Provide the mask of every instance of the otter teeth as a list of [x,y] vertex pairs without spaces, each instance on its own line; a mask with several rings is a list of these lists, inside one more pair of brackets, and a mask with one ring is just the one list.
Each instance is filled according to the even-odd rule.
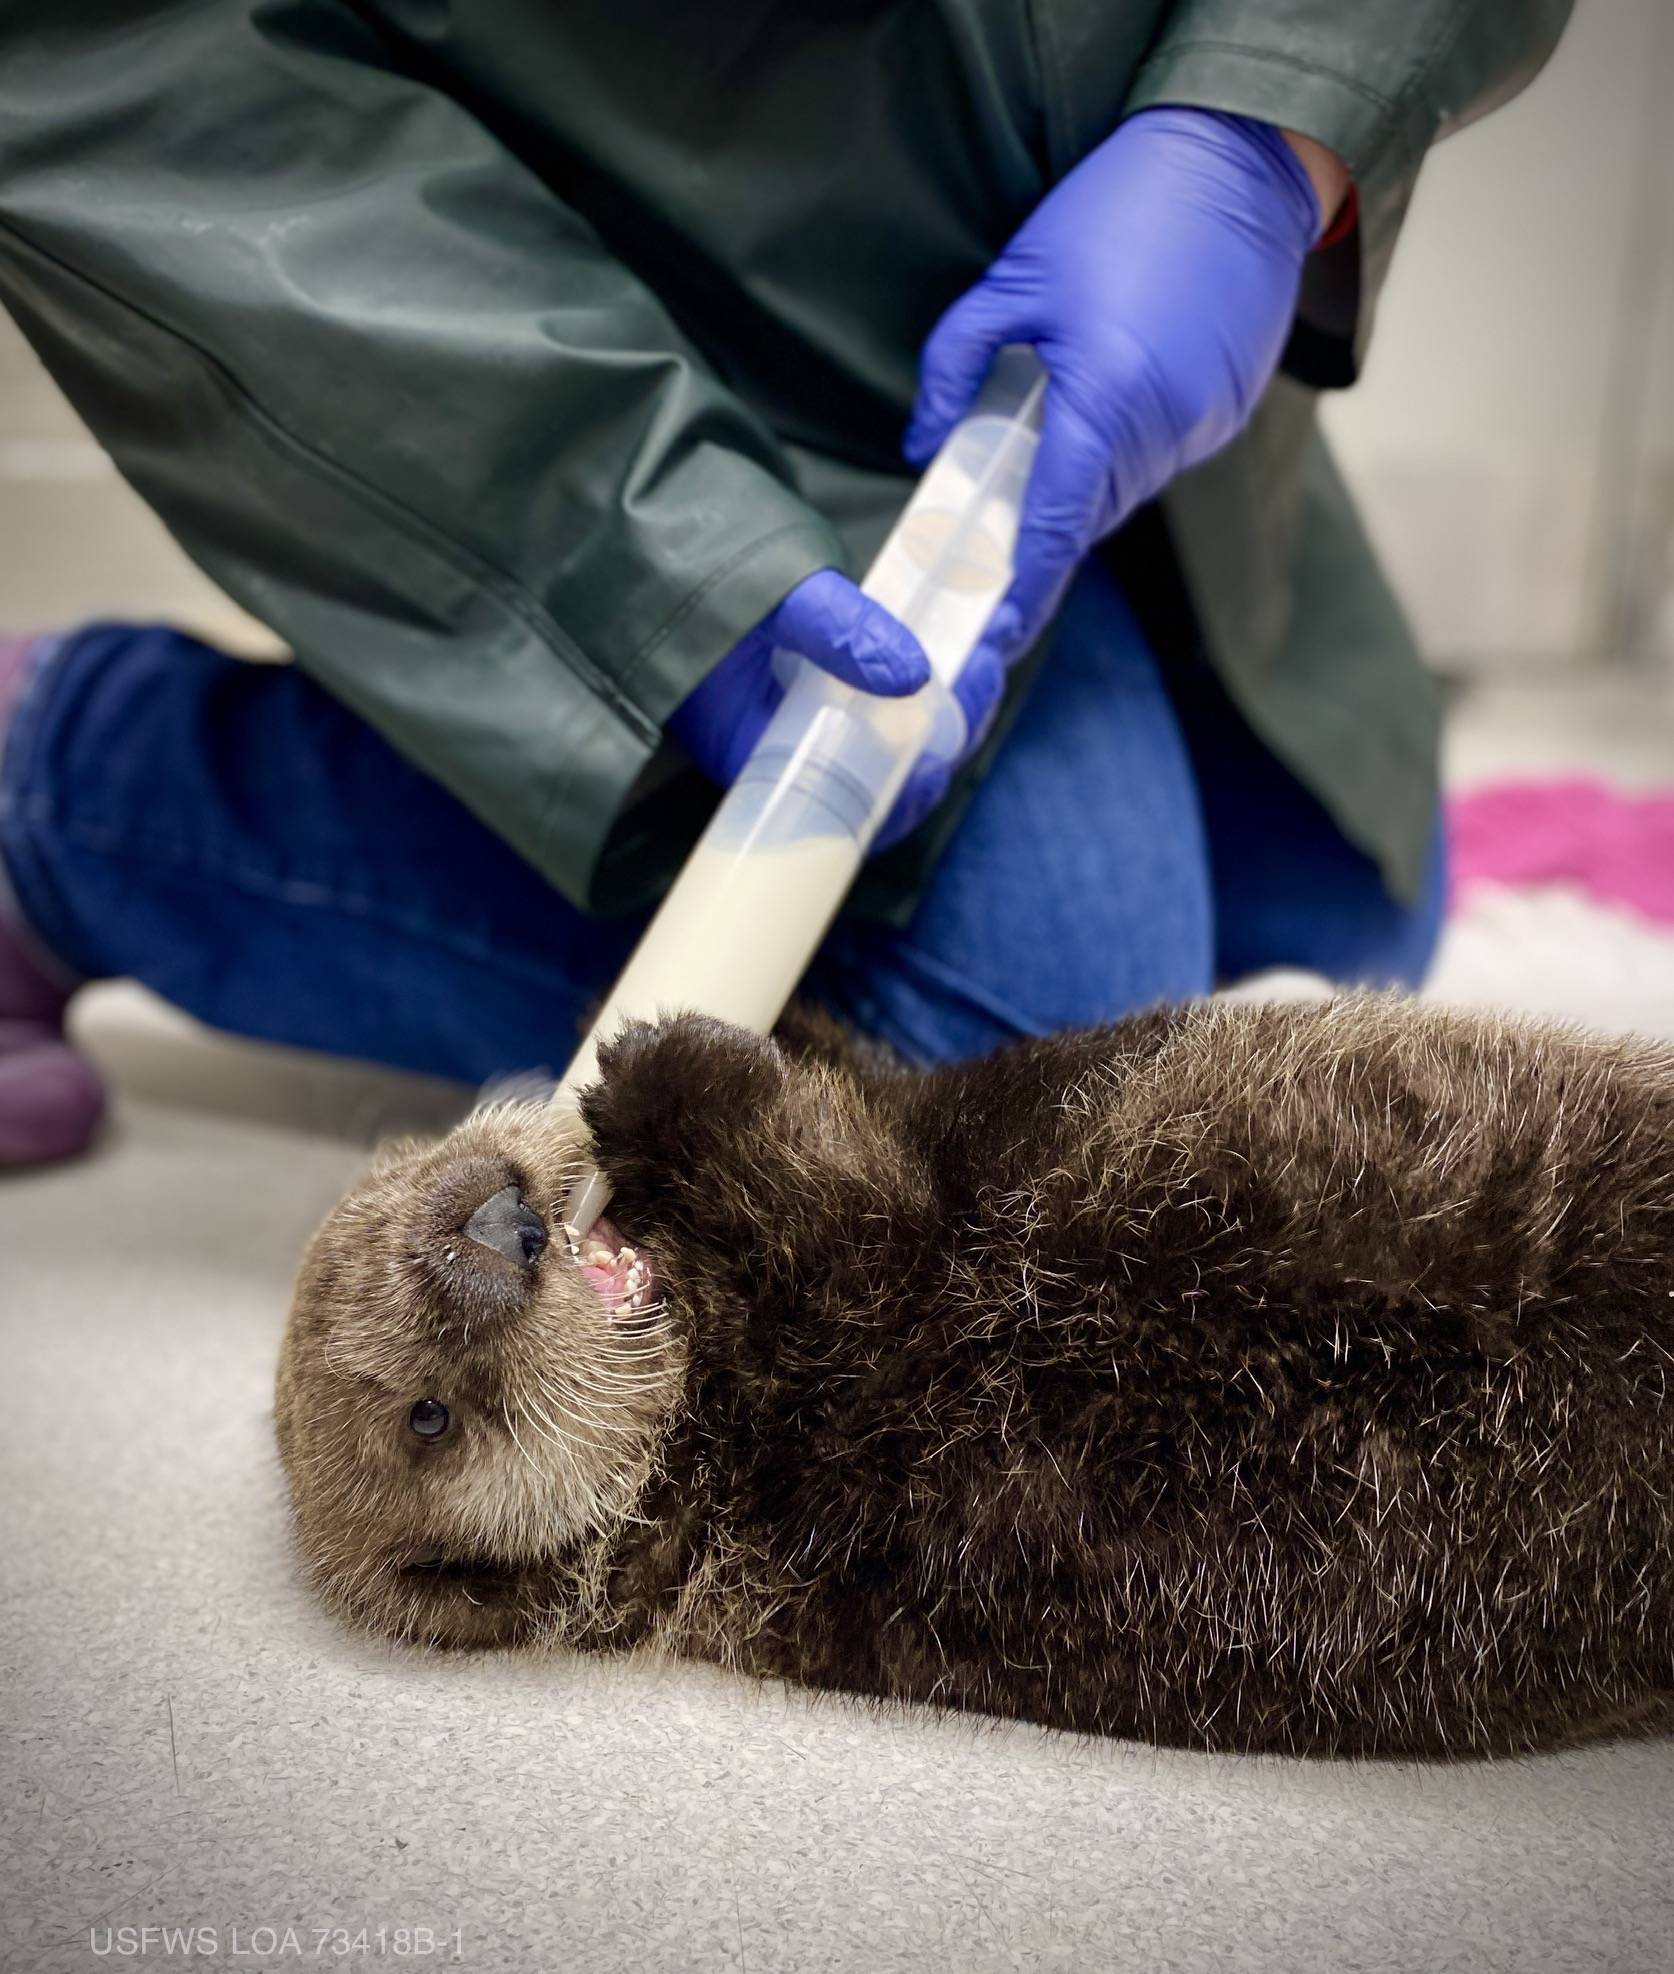
[[616,1247],[595,1233],[590,1233],[578,1242],[572,1242],[577,1261],[582,1268],[598,1271],[609,1280],[614,1293],[612,1300],[618,1309],[634,1311],[642,1307],[652,1278],[650,1263],[633,1247],[626,1244]]
[[630,1247],[623,1247],[619,1258],[628,1264],[622,1280],[622,1299],[624,1304],[631,1308],[637,1305],[646,1280],[646,1269],[636,1250]]

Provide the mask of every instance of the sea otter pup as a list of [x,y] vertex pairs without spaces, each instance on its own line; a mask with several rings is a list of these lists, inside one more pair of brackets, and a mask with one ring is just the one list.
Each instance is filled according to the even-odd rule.
[[1674,1053],[1354,997],[1306,1007],[1203,1005],[1019,1046],[967,1067],[896,1074],[815,1020],[775,1043],[690,1016],[631,1029],[610,1049],[585,1111],[615,1202],[578,1262],[557,1225],[578,1156],[542,1105],[491,1108],[432,1147],[396,1148],[332,1214],[305,1255],[278,1378],[278,1429],[304,1558],[331,1603],[374,1631],[433,1645],[654,1646],[823,1687],[1216,1749],[1375,1753],[1515,1751],[1674,1721]]

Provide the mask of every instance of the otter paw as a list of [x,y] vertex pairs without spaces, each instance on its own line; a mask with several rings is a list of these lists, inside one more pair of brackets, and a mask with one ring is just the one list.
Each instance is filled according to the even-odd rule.
[[602,1167],[617,1188],[654,1181],[663,1189],[677,1176],[701,1187],[700,1167],[727,1154],[777,1099],[784,1081],[784,1059],[772,1040],[703,1015],[683,1014],[652,1023],[630,1022],[600,1050],[601,1077],[580,1105]]

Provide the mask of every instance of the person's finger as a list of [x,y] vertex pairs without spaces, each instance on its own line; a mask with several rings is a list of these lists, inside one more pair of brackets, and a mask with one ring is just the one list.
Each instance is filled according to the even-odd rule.
[[1032,646],[1049,621],[1079,563],[1099,535],[1101,511],[1108,501],[1111,474],[1108,448],[1093,427],[1049,387],[1041,440],[1025,495],[1013,555],[1013,578],[979,645],[1008,664]]
[[1004,667],[979,645],[951,689],[964,719],[966,740],[955,758],[922,759],[916,764],[874,843],[874,851],[888,848],[915,829],[947,794],[953,775],[986,738],[1003,696],[1005,679]]
[[966,741],[955,765],[962,763],[983,743],[994,718],[1004,693],[1005,669],[996,652],[984,643],[979,643],[954,683],[953,693],[965,719]]
[[1023,327],[1015,306],[989,286],[982,285],[967,292],[946,311],[928,337],[921,356],[919,388],[901,450],[914,466],[924,466],[974,400],[997,350],[1007,342],[1020,339]]
[[946,795],[952,776],[952,764],[945,761],[920,763],[912,772],[873,842],[871,854],[876,854],[893,846],[919,826]]
[[670,721],[669,731],[705,776],[724,787],[732,785],[775,711],[783,694],[764,665],[745,693],[734,691],[730,679],[719,690],[707,682],[691,695]]
[[721,785],[729,787],[737,778],[773,716],[783,695],[776,683],[768,676],[762,683],[760,695],[737,709],[731,719],[714,734],[712,746],[713,763],[699,759],[698,765]]
[[995,668],[1002,674],[1025,654],[1026,646],[1022,643],[1019,611],[1009,600],[1002,600],[990,618],[966,668],[969,673],[980,659],[987,667]]
[[774,615],[774,634],[779,643],[800,654],[841,681],[862,690],[893,698],[922,689],[932,675],[929,661],[917,637],[888,610],[864,594],[839,571],[828,569],[815,572],[790,593]]
[[668,717],[668,731],[706,776],[724,785],[731,783],[782,696],[770,663],[771,642],[766,623],[745,636],[695,687]]

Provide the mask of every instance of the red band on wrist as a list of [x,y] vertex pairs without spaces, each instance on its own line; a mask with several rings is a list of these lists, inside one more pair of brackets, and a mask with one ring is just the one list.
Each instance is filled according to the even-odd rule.
[[1358,223],[1359,209],[1357,188],[1352,183],[1336,214],[1313,248],[1315,252],[1334,247],[1351,234]]

